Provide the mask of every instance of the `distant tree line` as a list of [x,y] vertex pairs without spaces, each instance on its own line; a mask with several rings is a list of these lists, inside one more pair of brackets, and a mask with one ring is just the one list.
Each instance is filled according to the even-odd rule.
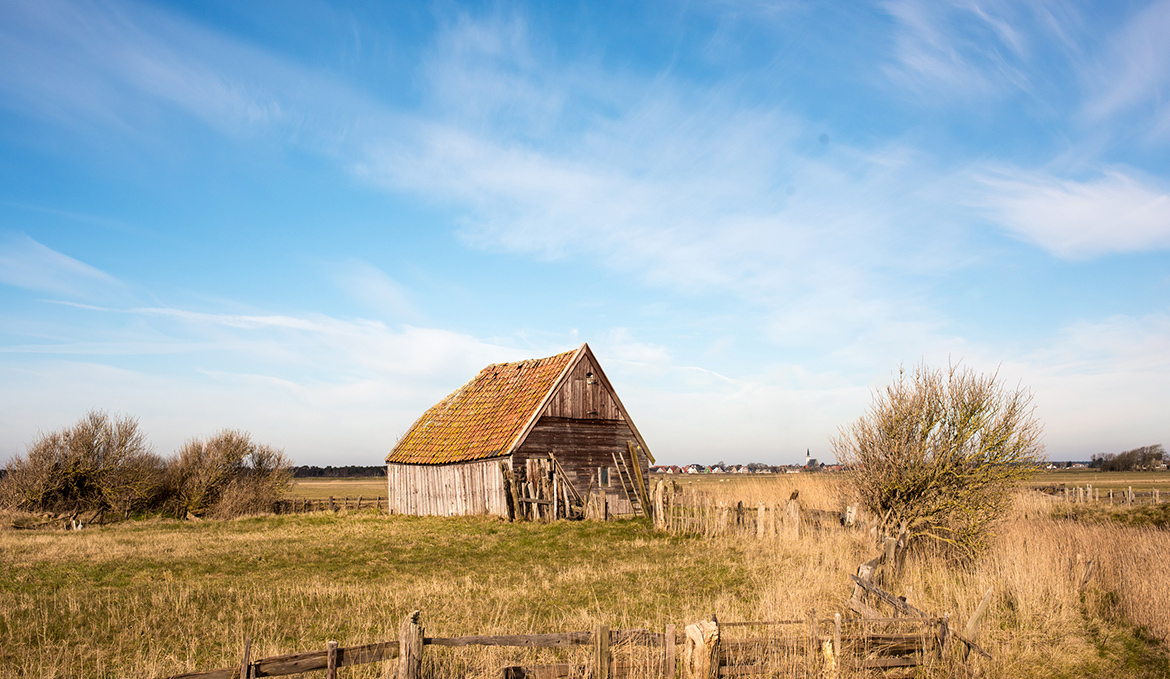
[[1141,471],[1150,470],[1161,467],[1166,454],[1162,444],[1155,444],[1128,450],[1117,454],[1105,453],[1093,455],[1089,467],[1106,471]]
[[368,477],[386,477],[386,465],[369,466],[349,465],[335,467],[331,466],[321,467],[304,465],[293,468],[293,478],[345,478]]
[[10,460],[0,481],[0,506],[23,511],[66,513],[93,512],[95,517],[110,514],[127,518],[134,514],[158,513],[179,518],[202,517],[226,518],[271,510],[291,482],[292,468],[281,450],[254,442],[247,432],[226,429],[206,439],[192,438],[167,459],[155,454],[135,418],[93,410],[71,427],[39,435],[28,447],[27,454]]

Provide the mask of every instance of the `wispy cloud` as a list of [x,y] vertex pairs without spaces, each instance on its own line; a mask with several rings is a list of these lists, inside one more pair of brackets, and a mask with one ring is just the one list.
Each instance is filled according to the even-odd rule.
[[21,233],[0,231],[0,283],[39,292],[63,295],[79,299],[100,299],[125,292],[125,286],[109,274],[50,248]]
[[898,0],[881,4],[900,25],[895,40],[895,60],[886,71],[899,85],[914,91],[946,94],[947,98],[968,99],[997,92],[1006,84],[1022,89],[1029,89],[1028,77],[1019,64],[1029,49],[1026,37],[1015,26],[1010,6],[987,2],[922,2],[918,0]]
[[1086,76],[1091,93],[1084,106],[1085,116],[1096,122],[1104,121],[1128,113],[1137,120],[1147,135],[1165,141],[1170,138],[1170,42],[1165,37],[1170,34],[1170,0],[1159,0],[1138,12],[1110,38],[1100,61]]
[[1060,257],[1069,258],[1084,258],[1113,253],[1170,249],[1170,190],[1151,180],[1140,180],[1133,171],[1115,167],[1099,178],[1085,181],[1064,180],[1041,173],[1016,171],[984,176],[982,182],[986,190],[982,201],[995,223],[1001,224],[1019,238],[1032,242]]

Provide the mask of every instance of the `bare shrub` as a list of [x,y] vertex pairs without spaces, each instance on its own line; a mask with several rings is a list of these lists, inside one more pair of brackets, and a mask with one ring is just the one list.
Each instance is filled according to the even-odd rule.
[[139,431],[137,419],[129,416],[110,415],[104,411],[92,410],[71,427],[39,436],[29,445],[27,456],[18,456],[8,463],[6,476],[0,483],[0,502],[9,507],[29,511],[111,511],[126,514],[153,508],[161,498],[164,461],[153,453],[143,433]]
[[900,368],[896,381],[884,390],[875,394],[868,413],[839,432],[832,445],[839,461],[851,467],[850,481],[852,490],[866,509],[882,520],[888,534],[905,527],[912,538],[926,538],[951,547],[968,556],[984,549],[990,526],[1008,510],[1013,484],[1033,473],[1043,458],[1042,427],[1034,417],[1031,394],[1023,389],[1008,390],[993,376],[951,366],[947,371],[921,365],[910,374]]
[[168,470],[168,480],[171,490],[170,511],[180,517],[189,515],[227,518],[248,514],[272,511],[275,503],[290,485],[292,476],[291,465],[280,450],[253,442],[247,432],[226,429],[205,441],[198,438],[188,441],[171,460]]

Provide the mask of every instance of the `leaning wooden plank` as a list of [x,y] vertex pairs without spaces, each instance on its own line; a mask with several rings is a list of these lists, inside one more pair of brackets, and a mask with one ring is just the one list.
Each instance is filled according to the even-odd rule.
[[891,605],[897,610],[917,616],[925,618],[931,616],[911,605],[902,599],[869,582],[862,579],[854,575],[850,575],[851,580],[871,594]]
[[641,472],[641,466],[637,451],[634,442],[628,440],[627,445],[630,458],[630,463],[633,467],[633,475],[636,482],[635,491],[638,496],[639,502],[645,513],[649,514],[650,502],[648,489]]
[[490,636],[478,635],[449,638],[424,638],[424,644],[428,645],[461,647],[466,646],[504,646],[527,647],[560,647],[592,644],[592,632],[587,631],[529,635],[500,635]]
[[550,460],[552,461],[556,471],[562,478],[566,479],[566,483],[564,484],[577,501],[583,506],[584,504],[584,500],[572,483],[568,481],[568,476],[561,464],[552,453],[549,453]]

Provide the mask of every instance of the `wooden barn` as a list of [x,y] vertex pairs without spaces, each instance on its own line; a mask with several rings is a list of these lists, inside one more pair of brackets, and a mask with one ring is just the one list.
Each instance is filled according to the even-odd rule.
[[489,365],[471,380],[424,413],[402,437],[386,458],[391,512],[412,515],[441,515],[554,516],[579,515],[590,496],[607,497],[634,513],[646,506],[645,481],[654,458],[587,344],[578,349],[545,358]]

